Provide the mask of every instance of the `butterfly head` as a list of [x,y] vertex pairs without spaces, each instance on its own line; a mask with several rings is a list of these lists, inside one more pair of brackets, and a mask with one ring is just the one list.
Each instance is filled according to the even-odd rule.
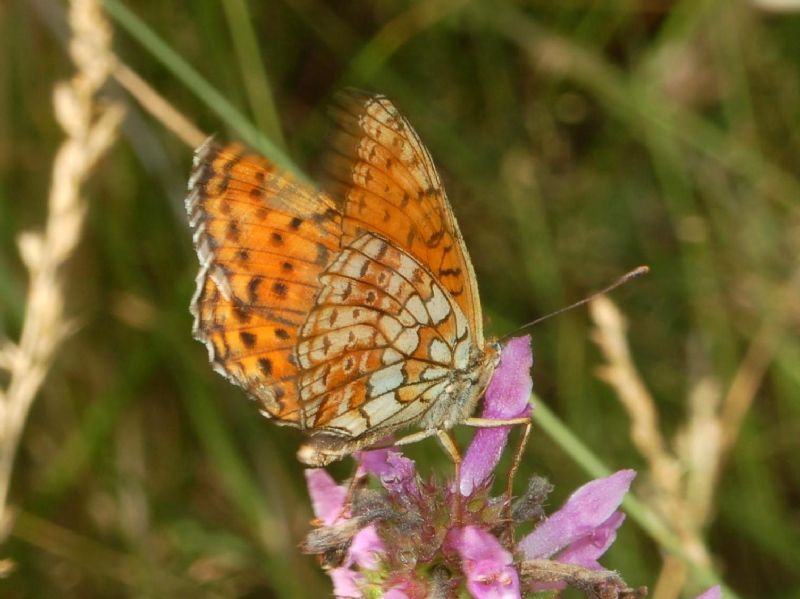
[[502,350],[502,346],[498,340],[492,338],[487,340],[483,349],[478,367],[478,379],[476,383],[478,387],[480,397],[484,393],[499,363]]

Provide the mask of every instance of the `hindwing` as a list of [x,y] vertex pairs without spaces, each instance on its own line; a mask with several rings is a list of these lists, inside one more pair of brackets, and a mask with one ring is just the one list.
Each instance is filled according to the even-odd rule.
[[322,286],[315,305],[299,333],[297,356],[302,372],[299,382],[305,428],[353,437],[383,429],[390,430],[419,420],[435,401],[446,396],[445,389],[452,371],[467,368],[472,340],[464,313],[423,264],[386,239],[373,233],[364,233],[345,248],[320,276]]
[[236,145],[221,149],[210,140],[197,150],[186,203],[195,246],[201,265],[191,311],[195,318],[193,335],[206,344],[213,368],[261,402],[263,413],[283,423],[301,426],[301,416],[297,392],[298,367],[293,355],[299,331],[312,307],[320,287],[319,276],[338,253],[341,234],[341,216],[333,199],[296,180],[286,173],[277,171],[272,163]]

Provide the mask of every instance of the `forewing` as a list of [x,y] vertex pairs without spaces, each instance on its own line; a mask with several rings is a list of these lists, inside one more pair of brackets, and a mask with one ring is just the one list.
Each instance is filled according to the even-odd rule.
[[298,331],[312,307],[320,285],[318,278],[339,251],[341,228],[341,215],[333,199],[275,169],[273,164],[235,145],[222,149],[209,140],[197,150],[186,203],[195,246],[201,265],[191,311],[195,318],[193,335],[206,344],[213,368],[261,402],[263,413],[285,424],[302,425],[296,385],[299,373],[294,354]]
[[332,109],[332,114],[337,125],[325,164],[330,194],[342,203],[343,215],[343,247],[365,232],[374,231],[405,250],[428,269],[439,283],[459,305],[470,324],[474,340],[479,346],[483,345],[482,314],[473,268],[443,187],[430,155],[409,123],[386,97],[353,91],[338,95]]
[[434,402],[444,396],[451,370],[467,368],[472,340],[466,319],[459,306],[420,262],[387,239],[373,233],[364,233],[345,248],[320,277],[322,288],[312,311],[300,332],[297,357],[302,373],[299,382],[305,428],[353,438],[367,434],[376,435],[419,421]]

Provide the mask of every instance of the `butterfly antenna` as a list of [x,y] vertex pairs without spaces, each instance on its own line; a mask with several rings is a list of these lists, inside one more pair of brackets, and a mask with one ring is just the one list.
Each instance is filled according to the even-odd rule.
[[643,265],[634,269],[620,277],[612,283],[604,288],[591,294],[591,295],[572,304],[545,315],[521,326],[514,331],[502,337],[501,340],[504,340],[523,329],[530,327],[550,318],[568,311],[585,304],[591,301],[597,297],[608,293],[626,283],[650,272],[649,266]]

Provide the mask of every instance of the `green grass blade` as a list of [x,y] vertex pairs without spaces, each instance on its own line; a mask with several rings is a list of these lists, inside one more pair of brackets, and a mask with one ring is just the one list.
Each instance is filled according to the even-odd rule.
[[286,145],[271,88],[261,56],[257,37],[249,10],[245,0],[223,0],[222,4],[225,12],[235,52],[238,60],[245,89],[247,93],[251,111],[259,128],[281,149],[286,149]]
[[187,62],[160,38],[148,25],[134,14],[119,0],[102,0],[111,17],[147,50],[239,135],[243,141],[284,169],[291,172],[303,180],[308,180],[303,172],[267,136],[262,133],[234,106]]

